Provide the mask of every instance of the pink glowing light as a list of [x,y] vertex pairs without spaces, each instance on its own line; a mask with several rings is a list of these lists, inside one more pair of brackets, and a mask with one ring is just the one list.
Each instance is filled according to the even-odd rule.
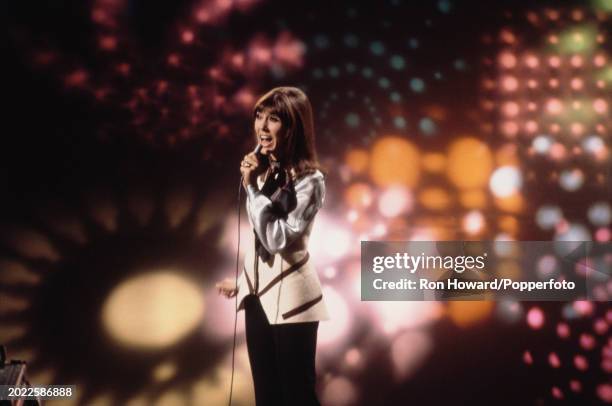
[[502,123],[502,127],[501,129],[504,134],[505,135],[509,137],[515,137],[518,133],[519,129],[519,125],[516,122],[512,121],[504,121],[506,122]]
[[303,64],[303,59],[305,51],[305,47],[302,42],[294,38],[290,32],[285,31],[280,34],[273,48],[273,53],[275,58],[279,63],[293,67],[301,67]]
[[577,122],[570,124],[570,129],[572,134],[576,136],[582,135],[584,132],[584,127],[582,123]]
[[523,358],[523,362],[528,365],[532,365],[533,363],[533,359],[531,354],[530,351],[526,350],[527,351],[524,351],[522,358]]
[[433,346],[431,338],[423,332],[417,331],[407,331],[398,336],[393,342],[391,348],[391,356],[395,378],[399,381],[402,381],[414,374],[416,371],[425,360],[427,356],[431,351]]
[[322,404],[333,406],[347,406],[355,404],[359,395],[357,391],[357,387],[347,378],[340,376],[334,377],[329,380],[322,392],[321,399]]
[[599,98],[594,100],[593,105],[593,109],[599,114],[605,114],[608,110],[608,106],[607,102],[603,99]]
[[167,62],[170,66],[177,67],[180,65],[180,59],[179,55],[175,53],[170,53],[167,58]]
[[602,384],[598,385],[596,390],[598,395],[601,400],[607,403],[612,403],[612,384]]
[[559,387],[555,386],[553,388],[552,386],[551,392],[552,396],[556,399],[563,399],[564,397],[563,393]]
[[557,333],[559,337],[563,339],[567,339],[570,335],[570,329],[568,324],[563,322],[557,325]]
[[558,368],[561,366],[561,362],[558,356],[555,352],[551,352],[548,357],[548,361],[552,368]]
[[510,101],[512,102],[507,102],[503,104],[502,110],[504,114],[510,117],[513,117],[519,114],[519,107],[518,103],[514,102]]
[[584,300],[579,300],[574,302],[573,303],[573,309],[581,316],[591,316],[594,310],[594,307],[592,302]]
[[597,67],[601,67],[605,65],[606,61],[605,55],[599,54],[595,56],[593,60],[593,64]]
[[527,322],[530,327],[535,330],[540,329],[544,324],[545,319],[543,311],[537,307],[532,307],[528,312],[526,318],[527,318]]
[[359,367],[363,360],[363,357],[360,350],[357,348],[351,348],[346,352],[345,357],[345,361],[347,365],[353,368]]
[[537,122],[533,120],[530,120],[525,123],[525,128],[528,133],[533,133],[537,132],[538,128],[538,126]]
[[181,34],[181,41],[186,44],[189,44],[193,43],[195,36],[192,30],[184,30]]
[[116,49],[117,45],[117,38],[114,36],[108,35],[106,36],[102,36],[99,40],[99,44],[100,48],[106,51],[112,51]]
[[570,388],[573,392],[578,393],[582,390],[582,386],[580,382],[580,381],[573,379],[571,380],[570,381]]
[[612,232],[607,228],[599,228],[595,233],[595,237],[596,241],[601,242],[606,242],[610,241],[612,236]]
[[518,80],[513,76],[504,76],[501,80],[502,88],[507,91],[510,92],[517,90],[518,86]]
[[559,56],[551,56],[548,61],[549,65],[554,68],[559,68],[561,64],[561,60]]
[[586,371],[588,368],[588,362],[585,356],[581,355],[576,355],[573,360],[576,368],[581,371]]
[[525,64],[530,68],[534,69],[538,67],[539,65],[539,59],[534,55],[528,55],[525,59]]
[[580,90],[582,89],[584,85],[584,81],[580,78],[573,78],[570,83],[571,88],[574,90]]
[[556,115],[562,112],[563,108],[563,105],[559,99],[550,99],[546,104],[547,111],[551,114]]
[[582,66],[584,62],[582,56],[578,55],[573,55],[570,59],[570,63],[572,66],[577,68]]
[[515,55],[511,53],[506,51],[507,52],[502,52],[499,56],[498,60],[501,65],[505,68],[512,68],[516,66],[516,61],[517,63],[516,57]]
[[529,79],[527,82],[527,84],[528,88],[533,89],[537,88],[538,84],[538,82],[534,79]]
[[481,232],[485,226],[485,221],[484,217],[481,212],[474,210],[465,215],[462,221],[462,226],[466,233],[473,235],[477,234]]
[[595,338],[590,334],[586,333],[584,333],[580,335],[580,339],[579,339],[581,347],[587,350],[591,350],[595,348],[596,342]]
[[253,39],[250,45],[248,53],[250,61],[252,62],[253,67],[264,66],[269,64],[272,59],[272,51],[268,41],[261,37]]
[[390,218],[395,217],[403,213],[411,211],[413,206],[413,197],[407,188],[398,186],[394,186],[383,192],[379,199],[378,207],[381,214],[385,217]]
[[87,72],[83,69],[77,69],[71,73],[66,76],[64,82],[67,87],[83,87],[88,80],[89,76]]

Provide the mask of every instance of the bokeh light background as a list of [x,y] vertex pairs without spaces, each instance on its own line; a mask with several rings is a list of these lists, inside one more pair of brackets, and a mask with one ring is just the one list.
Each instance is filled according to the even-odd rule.
[[[249,111],[257,96],[275,85],[298,85],[310,95],[314,106],[320,156],[328,170],[326,202],[312,234],[311,245],[333,319],[320,325],[317,366],[319,395],[324,405],[401,404],[612,404],[612,310],[608,305],[612,287],[608,281],[595,288],[596,301],[554,302],[360,302],[359,240],[455,240],[462,239],[611,241],[610,148],[612,67],[610,37],[612,1],[552,2],[501,1],[487,2],[390,0],[366,2],[227,0],[152,2],[137,0],[95,0],[44,3],[11,2],[3,6],[3,117],[0,222],[0,343],[7,344],[10,358],[28,360],[30,381],[41,384],[78,384],[78,398],[49,404],[214,405],[227,403],[232,353],[233,303],[215,295],[214,282],[233,275],[238,227],[241,231],[241,255],[251,235],[246,219],[237,219],[238,161],[251,147]],[[241,314],[238,323],[234,404],[252,405],[252,389]],[[539,264],[542,275],[554,273],[557,265],[552,257],[543,257]],[[610,272],[612,255],[594,258],[600,269]],[[502,272],[516,272],[516,264],[508,260]]]

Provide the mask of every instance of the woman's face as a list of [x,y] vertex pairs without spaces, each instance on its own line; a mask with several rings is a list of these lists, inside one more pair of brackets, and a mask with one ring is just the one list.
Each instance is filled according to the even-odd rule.
[[257,139],[262,146],[261,153],[270,157],[275,160],[280,156],[282,144],[284,139],[284,129],[280,117],[267,108],[256,113],[255,117],[254,128]]

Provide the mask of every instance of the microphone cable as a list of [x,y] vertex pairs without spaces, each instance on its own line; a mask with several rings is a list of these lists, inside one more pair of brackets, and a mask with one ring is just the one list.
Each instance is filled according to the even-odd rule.
[[235,297],[233,343],[232,351],[231,372],[230,389],[228,406],[231,406],[232,401],[235,366],[235,356],[237,332],[238,295],[238,284],[239,264],[240,242],[241,204],[241,193],[243,180],[243,176],[241,176],[238,189],[237,198],[237,231],[238,235],[236,256],[235,277]]

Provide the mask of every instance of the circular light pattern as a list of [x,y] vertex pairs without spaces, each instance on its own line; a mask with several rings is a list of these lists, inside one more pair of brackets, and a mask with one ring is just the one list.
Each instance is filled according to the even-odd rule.
[[480,211],[472,210],[465,215],[462,222],[463,228],[467,234],[474,235],[479,234],[483,229],[485,225],[485,221],[484,217]]
[[538,154],[546,154],[550,151],[552,144],[553,146],[553,141],[552,137],[545,135],[540,135],[535,137],[532,142],[532,146]]
[[373,198],[372,192],[369,184],[365,183],[354,183],[347,188],[345,192],[345,200],[347,204],[350,208],[364,209],[368,207],[372,204]]
[[412,187],[416,185],[420,176],[420,154],[417,148],[411,143],[405,139],[398,137],[385,137],[379,139],[372,148],[370,163],[370,176],[373,182],[379,186],[404,185],[408,187]]
[[612,219],[612,210],[609,203],[605,202],[597,202],[590,206],[588,210],[588,217],[592,224],[599,226],[607,226],[611,223]]
[[453,184],[462,189],[469,189],[481,187],[487,184],[493,165],[493,157],[487,145],[481,141],[475,138],[468,137],[459,139],[452,144],[449,149],[448,156],[447,175]]
[[333,406],[349,406],[355,404],[359,395],[356,387],[349,379],[342,377],[333,377],[328,382],[323,390],[321,398],[322,404]]
[[389,188],[389,189],[383,192],[379,199],[379,205],[378,205],[380,213],[385,217],[390,218],[395,217],[412,209],[413,201],[412,195],[410,193],[405,187],[396,187]]
[[512,92],[518,89],[518,80],[513,76],[506,76],[501,79],[501,83],[502,87],[505,91]]
[[584,182],[584,173],[579,169],[576,168],[572,169],[567,169],[562,171],[559,177],[560,186],[564,189],[568,191],[573,192],[581,188]]
[[593,135],[584,139],[582,144],[583,149],[588,152],[598,156],[602,154],[606,151],[606,146],[603,140],[599,136]]
[[419,121],[419,128],[423,134],[430,135],[435,134],[437,130],[437,127],[435,123],[431,118],[427,117],[423,118]]
[[360,123],[360,118],[358,114],[354,113],[349,113],[345,118],[346,123],[349,127],[354,128],[358,127]]
[[390,60],[390,64],[393,69],[398,70],[402,70],[405,68],[406,64],[405,60],[402,56],[398,55],[393,55]]
[[161,271],[134,277],[122,283],[111,292],[102,308],[102,319],[111,336],[127,346],[146,348],[162,348],[173,344],[185,336],[197,326],[204,314],[204,301],[203,294],[193,282],[175,273]]
[[391,359],[393,364],[395,377],[398,381],[402,381],[414,374],[424,361],[431,351],[433,344],[431,338],[423,332],[419,331],[406,331],[396,337],[391,346]]
[[503,166],[494,171],[490,179],[489,186],[493,194],[497,197],[501,197],[501,198],[510,196],[518,192],[522,185],[522,175],[518,168],[513,166]]
[[561,209],[557,206],[546,205],[539,208],[536,213],[536,222],[541,229],[545,230],[551,230],[563,219],[563,215]]
[[513,68],[516,66],[517,60],[514,54],[513,54],[509,52],[502,52],[499,56],[499,63],[505,68]]
[[416,93],[420,93],[424,92],[425,88],[425,82],[420,78],[414,78],[410,80],[410,88]]
[[526,317],[529,327],[535,330],[542,328],[544,324],[545,320],[545,316],[543,311],[538,307],[532,307],[528,312]]
[[451,0],[439,0],[438,3],[438,10],[443,13],[447,14],[450,13],[450,12],[452,8],[452,3],[449,1]]
[[379,41],[375,41],[370,44],[370,50],[374,55],[379,56],[385,53],[385,47],[383,43]]
[[590,241],[591,237],[589,231],[584,225],[576,223],[571,223],[565,228],[557,232],[555,236],[555,241]]
[[350,250],[352,241],[351,234],[340,225],[330,219],[322,213],[318,213],[317,220],[313,228],[309,244],[309,250],[314,258],[317,258],[317,262],[324,265],[337,260],[345,256]]
[[560,114],[563,110],[563,105],[560,100],[556,99],[550,99],[546,104],[547,111],[552,115],[556,115]]

